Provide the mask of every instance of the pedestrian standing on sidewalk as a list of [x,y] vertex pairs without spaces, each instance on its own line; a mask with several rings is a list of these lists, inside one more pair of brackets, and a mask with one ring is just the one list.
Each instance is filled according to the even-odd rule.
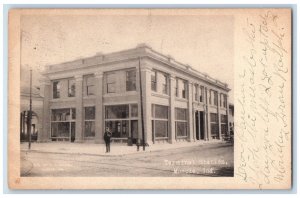
[[106,146],[106,153],[110,152],[110,145],[112,133],[110,131],[108,127],[107,127],[105,132],[104,135],[104,139]]

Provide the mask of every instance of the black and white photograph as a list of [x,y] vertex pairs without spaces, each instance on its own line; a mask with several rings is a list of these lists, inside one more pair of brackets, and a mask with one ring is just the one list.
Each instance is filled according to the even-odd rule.
[[[214,176],[233,177],[234,106],[233,99],[233,16],[152,16],[150,9],[146,15],[136,16],[102,16],[25,16],[21,18],[21,115],[20,133],[21,141],[21,176],[117,176],[136,177],[140,176],[193,177]],[[31,141],[30,149],[27,141]]]
[[[192,184],[191,188],[207,181],[213,186],[214,181],[219,181],[215,188],[234,188],[238,185],[228,185],[241,179],[241,187],[259,188],[274,179],[279,184],[286,180],[280,165],[285,167],[284,171],[290,171],[285,164],[274,165],[276,159],[271,156],[279,148],[288,149],[290,137],[288,130],[289,125],[280,128],[279,124],[288,122],[287,110],[269,110],[270,100],[283,91],[277,91],[276,78],[284,79],[290,71],[272,65],[278,73],[269,70],[270,61],[277,60],[276,47],[281,47],[280,58],[285,59],[289,55],[286,35],[289,29],[279,28],[281,17],[273,10],[249,11],[249,16],[241,11],[204,9],[64,9],[24,10],[20,12],[17,19],[19,59],[19,88],[14,92],[18,98],[18,122],[14,123],[14,142],[18,143],[17,150],[20,163],[18,168],[12,169],[19,171],[19,178],[12,182],[21,185],[23,180],[40,181],[28,188],[48,188],[42,184],[43,178],[51,178],[55,181],[66,178],[76,179],[81,177],[91,182],[96,178],[98,182],[124,178],[128,181],[113,187],[113,183],[103,184],[103,188],[119,188],[122,184],[126,188],[133,188],[133,179],[144,178],[159,182],[172,181],[174,188],[184,188],[196,177],[199,184]],[[288,147],[278,146],[277,139],[273,141],[269,133],[269,125],[277,121]],[[263,65],[263,71],[258,70],[258,64]],[[57,188],[54,181],[50,188]],[[145,185],[141,188],[151,188],[151,185]],[[288,12],[278,11],[284,16]],[[285,88],[291,85],[279,84]],[[277,174],[272,180],[270,174]],[[261,125],[262,119],[267,125]],[[184,182],[181,186],[175,182]],[[72,188],[69,183],[65,188]],[[264,48],[260,48],[264,40]],[[288,100],[288,96],[280,101]]]

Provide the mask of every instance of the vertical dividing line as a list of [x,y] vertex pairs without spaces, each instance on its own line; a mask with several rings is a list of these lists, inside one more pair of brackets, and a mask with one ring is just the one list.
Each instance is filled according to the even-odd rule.
[[142,139],[143,151],[145,151],[145,141],[144,126],[144,122],[143,107],[143,103],[142,88],[141,72],[140,58],[139,56],[139,78],[140,90],[140,94],[141,110],[141,116],[142,132]]
[[31,127],[32,123],[31,125],[32,121],[32,69],[30,69],[30,105],[29,116],[28,114],[29,118],[29,123],[28,121],[29,125],[29,133],[28,131],[29,135],[29,149],[31,149]]

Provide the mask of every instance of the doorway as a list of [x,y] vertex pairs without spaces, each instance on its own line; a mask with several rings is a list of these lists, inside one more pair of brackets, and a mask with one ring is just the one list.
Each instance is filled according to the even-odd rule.
[[136,120],[132,120],[131,123],[131,130],[132,144],[136,144],[137,143],[138,133],[138,121]]
[[196,130],[196,139],[199,140],[204,140],[205,137],[203,136],[205,136],[204,133],[205,132],[204,127],[204,112],[202,111],[196,111],[195,114]]

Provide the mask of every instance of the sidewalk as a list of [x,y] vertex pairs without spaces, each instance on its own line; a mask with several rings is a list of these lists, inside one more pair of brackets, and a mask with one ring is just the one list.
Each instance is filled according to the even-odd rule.
[[21,151],[26,152],[32,152],[53,153],[62,154],[82,154],[87,155],[110,156],[121,156],[131,154],[160,151],[161,150],[181,148],[186,147],[190,147],[209,144],[221,144],[226,142],[218,141],[198,141],[194,142],[180,142],[172,144],[166,143],[155,144],[145,147],[145,151],[143,151],[143,147],[140,147],[138,152],[135,145],[131,146],[127,146],[127,144],[113,143],[111,145],[111,153],[105,153],[105,144],[85,143],[80,143],[60,142],[38,143],[32,143],[30,151],[28,149],[28,143],[21,143]]

